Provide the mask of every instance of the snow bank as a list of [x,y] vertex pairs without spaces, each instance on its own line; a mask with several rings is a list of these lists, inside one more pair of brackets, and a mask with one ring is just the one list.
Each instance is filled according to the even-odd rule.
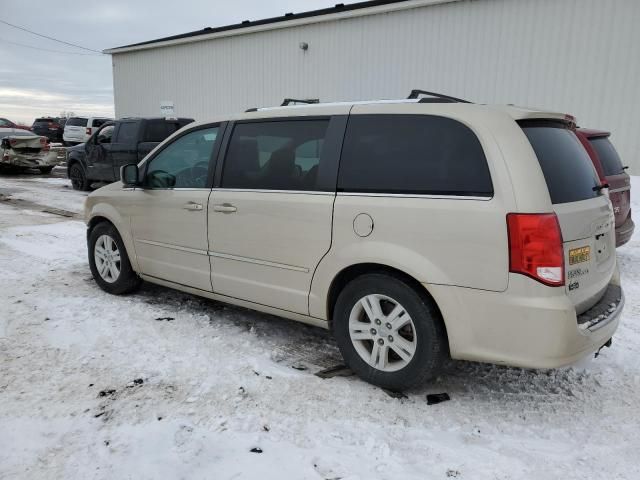
[[[0,208],[0,478],[5,479],[93,478],[286,479],[543,479],[640,478],[637,454],[640,424],[640,234],[618,252],[628,302],[618,334],[597,360],[585,360],[580,367],[549,371],[535,371],[453,361],[441,378],[399,400],[353,377],[322,380],[312,373],[341,361],[334,343],[323,330],[149,285],[133,296],[117,297],[107,295],[94,284],[87,266],[84,225],[50,215],[25,215],[11,207]],[[55,182],[25,195],[71,210],[82,200],[75,192],[62,192]],[[426,393],[448,392],[452,401],[428,407]],[[633,209],[640,226],[640,180],[634,177]],[[7,186],[19,188],[24,184],[4,180]]]

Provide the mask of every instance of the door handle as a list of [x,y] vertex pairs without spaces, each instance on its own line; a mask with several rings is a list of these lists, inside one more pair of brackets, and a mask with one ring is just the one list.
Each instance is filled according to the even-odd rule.
[[203,205],[198,203],[193,202],[189,202],[184,205],[183,204],[183,209],[184,209],[192,211],[198,211],[203,210]]
[[237,211],[236,207],[228,203],[223,203],[225,204],[221,204],[215,205],[214,204],[213,209],[215,212],[228,213],[233,213]]

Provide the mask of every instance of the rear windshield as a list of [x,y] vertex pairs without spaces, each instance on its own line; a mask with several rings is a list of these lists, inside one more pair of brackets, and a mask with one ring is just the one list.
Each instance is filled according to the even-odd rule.
[[593,188],[600,184],[595,170],[588,154],[574,133],[564,124],[560,122],[540,121],[523,121],[519,123],[532,146],[538,159],[546,181],[552,203],[559,204],[579,201],[597,197],[599,192]]
[[110,121],[110,119],[93,119],[92,126],[93,127],[99,127],[101,126],[108,121]]
[[48,126],[49,124],[54,122],[54,120],[52,119],[36,119],[34,122],[33,126],[35,127],[38,126]]
[[151,121],[147,122],[144,138],[143,142],[161,142],[183,126],[176,122],[161,120],[157,121]]
[[67,120],[66,125],[69,126],[79,126],[86,127],[87,125],[88,120],[87,118],[77,117],[72,117]]
[[605,176],[622,174],[624,172],[621,160],[613,145],[607,137],[590,138],[589,141],[596,151],[604,172]]

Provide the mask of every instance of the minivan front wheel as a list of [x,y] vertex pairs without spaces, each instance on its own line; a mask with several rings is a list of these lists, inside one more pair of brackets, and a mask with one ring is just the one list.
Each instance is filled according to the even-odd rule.
[[115,227],[111,223],[103,222],[92,228],[88,238],[89,262],[92,274],[96,282],[104,291],[114,294],[123,294],[132,292],[139,287],[141,280],[132,268],[121,238]]
[[437,374],[448,353],[446,335],[438,310],[427,297],[399,278],[385,273],[375,273],[359,277],[349,283],[339,295],[334,312],[333,328],[337,343],[346,362],[355,373],[370,383],[393,390],[400,390],[423,383]]

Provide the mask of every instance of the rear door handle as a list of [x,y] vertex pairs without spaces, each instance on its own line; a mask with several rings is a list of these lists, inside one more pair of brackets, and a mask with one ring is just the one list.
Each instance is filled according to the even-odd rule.
[[213,209],[215,212],[228,213],[233,213],[237,211],[236,207],[228,203],[223,203],[225,204],[221,204],[215,205],[214,204]]
[[195,202],[189,202],[183,205],[183,209],[189,210],[192,211],[198,211],[203,210],[203,205]]

